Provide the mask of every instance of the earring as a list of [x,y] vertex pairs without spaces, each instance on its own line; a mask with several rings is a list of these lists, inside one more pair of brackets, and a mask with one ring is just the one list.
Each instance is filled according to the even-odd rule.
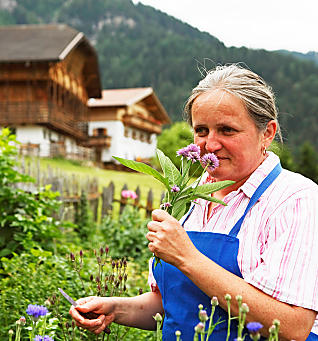
[[267,151],[266,148],[266,146],[263,146],[262,150],[263,150],[262,154],[264,155],[262,156],[265,156]]

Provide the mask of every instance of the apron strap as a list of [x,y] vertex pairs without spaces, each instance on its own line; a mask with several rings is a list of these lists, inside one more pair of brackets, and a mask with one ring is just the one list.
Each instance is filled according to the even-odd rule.
[[236,223],[228,235],[236,237],[238,233],[239,232],[243,221],[246,215],[251,208],[258,200],[265,191],[272,183],[282,171],[282,168],[280,163],[278,163],[275,167],[267,176],[258,187],[255,191],[250,200],[247,206],[243,215]]

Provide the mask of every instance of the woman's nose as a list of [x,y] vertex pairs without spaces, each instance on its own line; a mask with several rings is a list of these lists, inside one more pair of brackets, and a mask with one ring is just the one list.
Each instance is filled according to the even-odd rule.
[[208,137],[205,144],[205,148],[208,152],[213,153],[214,153],[222,148],[222,146],[219,140],[213,135]]

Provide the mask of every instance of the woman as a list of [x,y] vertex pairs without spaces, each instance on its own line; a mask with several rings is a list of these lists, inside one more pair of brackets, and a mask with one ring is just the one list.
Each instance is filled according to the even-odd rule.
[[[234,65],[229,65],[211,70],[192,92],[185,109],[194,132],[194,141],[200,148],[202,154],[213,152],[219,158],[220,166],[206,177],[205,181],[235,180],[235,184],[214,194],[216,198],[223,200],[227,207],[200,200],[180,222],[161,210],[153,211],[152,220],[148,225],[149,250],[161,259],[162,265],[152,266],[150,272],[151,292],[132,298],[85,298],[78,301],[80,305],[76,309],[71,308],[70,312],[78,325],[98,334],[111,322],[147,329],[155,329],[153,317],[157,312],[165,315],[163,330],[163,340],[173,340],[175,330],[182,330],[182,341],[193,340],[193,327],[197,322],[197,307],[200,302],[206,308],[210,303],[210,298],[216,296],[219,301],[218,316],[226,319],[227,302],[224,297],[229,293],[233,298],[240,294],[249,307],[246,321],[257,321],[265,325],[260,334],[266,337],[274,319],[280,319],[280,339],[309,340],[318,339],[318,323],[316,319],[318,308],[318,260],[312,253],[318,249],[318,217],[318,186],[300,175],[281,169],[278,157],[267,150],[279,129],[274,97],[270,89],[257,74]],[[213,340],[225,340],[227,323],[222,323],[213,333]],[[86,320],[76,311],[93,311],[101,315],[96,320]],[[236,300],[231,300],[231,314],[238,315]],[[233,323],[231,338],[237,337]]]

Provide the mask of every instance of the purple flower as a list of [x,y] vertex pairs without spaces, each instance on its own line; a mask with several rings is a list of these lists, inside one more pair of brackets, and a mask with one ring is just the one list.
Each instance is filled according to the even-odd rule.
[[40,316],[45,316],[48,312],[47,308],[43,306],[39,305],[35,305],[29,304],[27,308],[26,313],[35,321],[37,321],[38,320]]
[[207,165],[207,169],[212,172],[213,171],[219,166],[219,161],[215,154],[213,153],[207,153],[209,154],[205,154],[201,159],[202,166],[205,168]]
[[179,192],[180,190],[180,189],[177,185],[173,185],[171,188],[171,192]]
[[200,147],[195,144],[191,144],[177,151],[177,156],[185,157],[186,158],[194,163],[200,160]]
[[161,209],[165,209],[171,207],[172,205],[168,202],[161,204],[160,207]]
[[264,326],[261,323],[257,322],[249,322],[246,326],[248,330],[251,334],[255,334]]
[[53,338],[49,337],[51,336],[46,335],[42,336],[38,335],[36,335],[34,339],[34,341],[54,341]]

